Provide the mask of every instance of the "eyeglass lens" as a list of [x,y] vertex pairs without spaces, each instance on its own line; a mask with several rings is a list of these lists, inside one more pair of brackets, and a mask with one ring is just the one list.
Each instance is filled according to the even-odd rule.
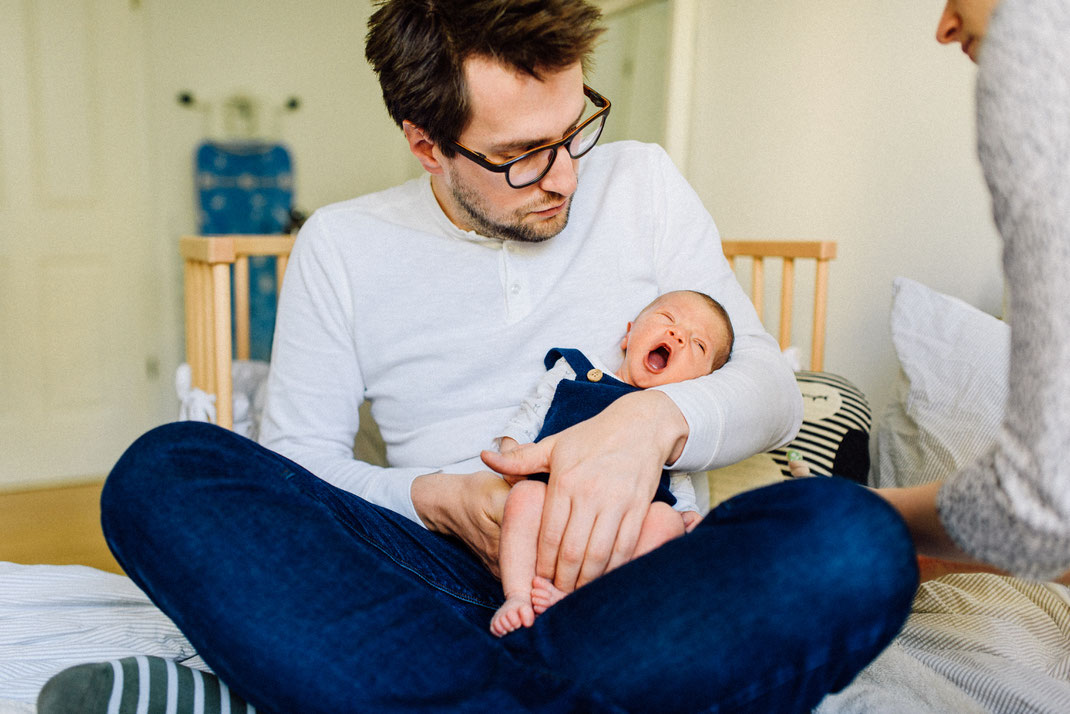
[[[523,187],[534,183],[539,180],[546,174],[555,158],[557,148],[548,148],[523,158],[510,166],[507,175],[507,179],[510,185],[516,187]],[[605,122],[606,116],[604,114],[597,119],[582,127],[580,131],[570,139],[566,146],[567,150],[572,158],[580,158],[592,148],[597,142]]]

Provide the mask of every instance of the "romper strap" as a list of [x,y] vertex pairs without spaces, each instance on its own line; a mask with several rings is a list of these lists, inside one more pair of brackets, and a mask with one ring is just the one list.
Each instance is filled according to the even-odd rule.
[[592,363],[580,350],[564,348],[552,348],[547,354],[544,359],[544,366],[548,370],[557,362],[559,358],[564,358],[577,375],[585,375],[594,368]]

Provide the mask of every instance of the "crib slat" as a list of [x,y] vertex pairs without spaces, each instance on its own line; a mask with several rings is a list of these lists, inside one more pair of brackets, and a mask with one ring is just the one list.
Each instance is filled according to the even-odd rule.
[[185,331],[186,345],[186,360],[189,364],[192,372],[191,379],[195,381],[197,379],[196,368],[193,361],[200,352],[196,330],[196,307],[199,303],[200,296],[193,295],[196,269],[194,262],[186,261],[184,265],[184,284],[185,288],[184,295]]
[[212,305],[214,333],[212,357],[216,403],[217,425],[230,429],[233,425],[233,396],[231,366],[232,358],[229,266],[223,262],[211,266],[212,280]]
[[815,291],[811,360],[811,371],[822,371],[826,333],[827,298],[829,267],[829,259],[818,259],[816,268]]
[[288,256],[284,255],[278,255],[276,258],[276,295],[282,292],[281,291],[283,280],[288,263]]
[[760,320],[764,323],[764,259],[760,256],[754,256],[752,264],[752,278],[751,295],[754,306]]
[[201,263],[194,263],[193,293],[197,302],[194,309],[194,357],[190,364],[193,371],[193,386],[209,392],[212,388],[208,357],[211,353],[211,336],[208,329],[210,317],[205,306],[210,306],[210,284],[207,277],[208,265]]
[[235,258],[234,265],[234,327],[236,355],[238,359],[246,360],[250,359],[250,291],[249,260],[247,256],[242,255]]
[[782,273],[780,299],[779,334],[779,345],[782,351],[791,346],[794,275],[794,258],[787,257],[782,260]]

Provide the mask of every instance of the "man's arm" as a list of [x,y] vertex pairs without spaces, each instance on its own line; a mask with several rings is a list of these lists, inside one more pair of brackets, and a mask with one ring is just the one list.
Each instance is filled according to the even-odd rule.
[[295,242],[280,295],[266,401],[259,437],[261,443],[291,459],[333,485],[421,522],[410,498],[410,486],[417,477],[435,471],[435,467],[385,468],[358,461],[353,456],[353,445],[359,425],[359,409],[364,397],[364,380],[351,331],[354,320],[349,276],[344,271],[345,262],[324,227],[322,215],[316,212],[306,223]]

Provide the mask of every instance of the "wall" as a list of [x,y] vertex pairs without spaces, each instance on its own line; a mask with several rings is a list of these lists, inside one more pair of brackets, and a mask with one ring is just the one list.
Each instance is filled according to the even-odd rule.
[[888,327],[891,280],[904,274],[998,315],[1002,297],[998,239],[990,218],[990,208],[974,149],[973,93],[974,67],[956,48],[940,47],[933,38],[942,3],[859,3],[843,0],[788,1],[699,0],[688,174],[726,237],[790,237],[829,238],[839,240],[839,257],[832,267],[827,369],[850,377],[869,395],[877,414],[891,397],[897,370]]
[[[259,102],[262,134],[288,144],[294,161],[296,205],[308,211],[326,204],[390,186],[417,174],[419,167],[409,153],[402,134],[386,113],[375,76],[364,60],[364,38],[371,9],[370,0],[319,0],[313,5],[275,0],[184,0],[180,2],[151,1],[143,4],[147,17],[146,53],[150,67],[149,96],[152,143],[152,169],[161,273],[167,276],[169,298],[165,319],[171,339],[171,360],[163,365],[164,374],[172,375],[182,354],[181,264],[177,256],[177,237],[196,231],[192,165],[194,148],[205,138],[224,135],[222,103],[233,94],[246,94]],[[182,91],[192,92],[199,105],[186,109],[175,100]],[[301,107],[295,112],[281,111],[290,96],[299,97]]]

